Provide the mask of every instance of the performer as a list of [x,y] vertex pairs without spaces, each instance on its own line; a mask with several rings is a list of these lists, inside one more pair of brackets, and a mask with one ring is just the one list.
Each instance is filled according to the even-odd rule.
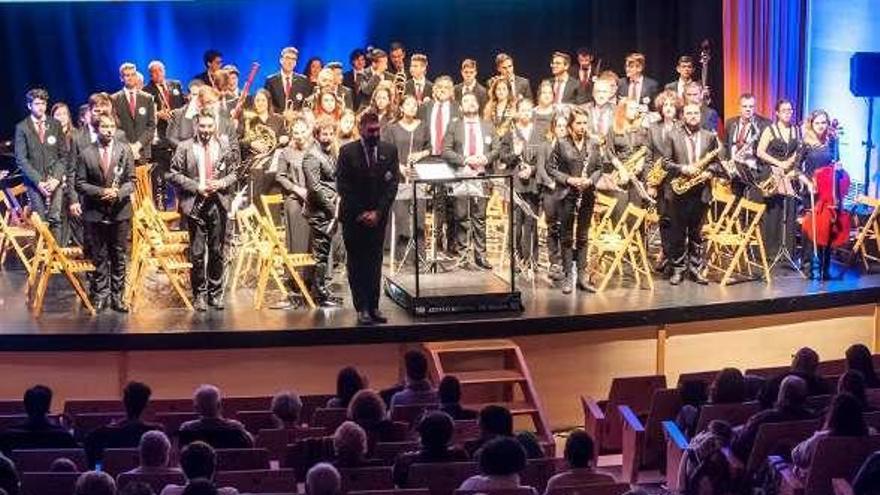
[[179,81],[167,79],[164,64],[158,60],[153,60],[149,64],[150,83],[144,87],[144,91],[152,96],[156,106],[155,114],[157,119],[156,124],[156,138],[151,148],[151,154],[155,165],[150,171],[151,178],[154,189],[153,194],[154,202],[159,208],[164,208],[168,194],[165,183],[167,175],[170,170],[170,162],[173,151],[173,147],[167,138],[167,129],[172,116],[172,111],[185,105],[185,98]]
[[207,85],[217,89],[214,79],[214,74],[223,66],[222,53],[214,49],[210,49],[204,52],[203,61],[206,70],[192,78],[200,80]]
[[312,57],[307,60],[305,66],[304,75],[310,84],[313,88],[317,83],[317,77],[320,72],[323,68],[323,60],[319,57]]
[[678,98],[683,98],[685,93],[685,87],[693,81],[694,69],[694,59],[690,56],[684,55],[679,57],[676,67],[676,71],[679,75],[678,79],[667,84],[664,89],[675,91]]
[[[494,128],[490,122],[479,119],[479,102],[474,94],[463,95],[461,110],[462,118],[450,123],[443,141],[444,150],[442,156],[459,174],[466,176],[477,176],[491,173],[493,165],[499,154],[499,147]],[[468,238],[473,242],[473,264],[485,270],[491,270],[492,266],[486,259],[486,216],[487,198],[483,196],[459,196],[454,198],[455,248],[461,266],[469,267]]]
[[548,132],[552,122],[557,114],[557,107],[554,103],[554,95],[552,82],[544,81],[539,86],[537,92],[537,101],[533,111],[533,117],[534,123],[539,130],[539,134],[545,134]]
[[28,202],[32,211],[38,213],[43,221],[47,223],[54,236],[58,238],[61,234],[61,208],[63,201],[62,181],[66,171],[66,161],[60,141],[62,132],[60,123],[47,115],[48,93],[42,89],[31,89],[25,95],[30,114],[16,125],[14,145],[16,164],[21,171],[27,190]]
[[[443,153],[445,137],[451,123],[460,117],[460,105],[453,104],[452,99],[454,92],[452,79],[448,76],[440,76],[435,81],[433,87],[433,99],[421,106],[421,119],[429,129],[431,155],[438,157]],[[432,206],[434,215],[434,226],[435,238],[440,249],[439,258],[446,256],[455,257],[455,238],[454,207],[452,198],[448,193],[448,188],[443,185],[438,185],[433,188]],[[479,101],[478,91],[474,90],[471,94],[477,96]]]
[[272,167],[275,150],[284,147],[290,139],[285,129],[284,118],[272,111],[270,93],[262,87],[254,95],[254,106],[252,111],[244,111],[242,117],[244,121],[244,131],[240,142],[242,159],[247,164],[245,168],[250,179],[251,197],[258,201],[261,195],[272,194],[275,183],[275,171]]
[[[682,99],[677,96],[674,90],[666,89],[655,98],[654,106],[660,116],[660,120],[652,124],[649,131],[651,140],[652,162],[659,157],[671,157],[671,136],[680,130],[681,123],[679,117],[683,103]],[[672,275],[672,265],[669,260],[671,233],[671,222],[673,193],[670,187],[668,176],[664,176],[655,183],[651,183],[652,178],[648,176],[647,181],[648,192],[653,195],[657,202],[658,226],[662,249],[662,257],[654,270],[668,277]]]
[[362,107],[373,101],[373,94],[377,87],[384,81],[391,83],[392,93],[395,93],[393,83],[395,79],[394,75],[388,71],[388,57],[387,53],[380,49],[376,48],[370,52],[370,67],[365,70],[362,83],[357,90]]
[[191,280],[195,310],[202,312],[207,310],[208,305],[218,310],[224,309],[223,294],[224,251],[223,246],[226,238],[227,216],[232,198],[231,189],[236,184],[240,158],[237,142],[231,141],[217,133],[217,119],[211,109],[202,109],[194,120],[197,130],[195,138],[185,140],[179,144],[172,159],[169,181],[177,187],[180,200],[181,213],[186,216],[190,242]]
[[390,73],[393,77],[395,100],[400,101],[405,92],[408,81],[408,72],[405,63],[407,54],[405,46],[400,41],[394,41],[389,46]]
[[577,77],[584,103],[589,99],[592,93],[592,86],[597,70],[593,65],[594,59],[593,54],[589,48],[582,47],[577,50],[577,58],[578,66]]
[[547,157],[542,165],[537,168],[537,179],[541,186],[542,206],[547,226],[547,237],[546,241],[550,266],[548,277],[555,283],[560,282],[566,277],[562,265],[561,222],[562,200],[566,194],[566,187],[558,186],[552,170],[553,164],[549,158],[558,141],[568,136],[568,114],[560,112],[555,115],[545,136],[544,150],[543,154]]
[[[812,209],[812,203],[820,203],[809,196],[816,193],[817,177],[821,177],[825,183],[830,184],[831,170],[824,170],[820,176],[816,173],[825,167],[832,167],[836,157],[836,135],[830,124],[829,114],[825,111],[820,109],[812,111],[804,123],[803,140],[804,144],[803,161],[803,176],[811,178],[802,189],[801,199],[803,207]],[[802,266],[805,274],[813,277],[817,268],[821,279],[830,279],[830,256],[832,249],[827,248],[828,242],[824,248],[820,248],[818,255],[819,266],[815,268],[812,264],[814,252],[813,242],[804,237],[803,244]],[[835,191],[839,197],[833,199],[835,204],[846,195],[847,191],[835,186]],[[808,237],[813,236],[809,229],[804,229],[804,234]],[[830,199],[831,195],[826,191],[822,191],[826,199]],[[839,177],[836,186],[841,186]],[[824,208],[833,205],[820,205]]]
[[586,96],[582,93],[580,85],[577,80],[571,77],[569,73],[571,62],[571,58],[569,54],[557,51],[552,54],[550,66],[552,77],[544,81],[551,83],[554,95],[554,103],[558,105],[563,104],[582,104],[586,102]]
[[362,104],[360,90],[361,85],[366,82],[367,77],[366,68],[366,55],[364,51],[360,49],[355,49],[350,54],[349,58],[352,69],[344,74],[343,83],[351,92],[353,100],[350,108],[356,110],[360,108]]
[[[652,201],[642,183],[645,165],[652,160],[650,133],[643,123],[639,103],[627,97],[619,100],[615,110],[613,126],[604,141],[604,149],[599,149],[604,174],[595,188],[600,191],[619,200],[611,216],[615,222],[621,218],[628,204],[642,208]],[[644,157],[630,170],[625,164],[643,149],[647,151]]]
[[568,129],[568,136],[557,140],[550,157],[550,173],[557,185],[555,195],[560,202],[560,212],[563,284],[562,289],[563,294],[570,294],[573,290],[572,266],[574,261],[576,266],[577,287],[582,290],[589,290],[587,267],[587,250],[588,236],[595,199],[594,184],[599,172],[598,150],[596,144],[588,135],[589,118],[586,112],[575,106],[569,114],[567,125]]
[[352,90],[343,84],[343,80],[344,76],[343,69],[341,62],[336,61],[332,61],[327,64],[325,68],[328,69],[333,77],[331,88],[333,92],[342,103],[345,109],[351,109],[355,108],[353,101],[353,94]]
[[619,79],[618,86],[617,95],[621,97],[628,97],[639,102],[641,104],[646,104],[652,101],[654,97],[659,91],[659,86],[656,80],[644,75],[645,63],[646,63],[645,56],[640,53],[630,53],[625,60],[625,65],[626,77]]
[[373,111],[361,115],[360,126],[361,140],[347,144],[340,149],[336,172],[337,190],[340,196],[340,219],[346,251],[351,254],[347,257],[347,270],[354,306],[358,313],[357,322],[361,325],[370,325],[388,322],[378,309],[380,291],[383,247],[386,223],[389,210],[396,195],[399,178],[399,165],[395,146],[379,141],[380,130],[379,117]]
[[410,74],[412,77],[406,82],[404,95],[414,95],[420,106],[427,101],[433,93],[432,88],[433,85],[426,77],[428,65],[428,59],[426,55],[417,53],[412,55],[410,62]]
[[672,265],[671,285],[679,285],[686,275],[696,283],[703,285],[709,283],[704,275],[704,261],[702,249],[702,227],[711,196],[708,178],[714,174],[719,175],[724,172],[717,158],[701,169],[695,165],[720,145],[716,134],[701,128],[701,105],[694,103],[686,103],[683,108],[683,127],[671,133],[669,145],[669,160],[665,163],[670,179],[677,177],[694,178],[700,176],[705,180],[679,196],[673,192],[668,206],[671,211],[671,221],[668,244],[669,250],[667,255]]
[[310,227],[310,252],[316,262],[312,276],[312,291],[318,304],[323,307],[338,307],[340,302],[333,294],[329,284],[331,272],[329,261],[334,231],[335,217],[338,212],[338,196],[336,190],[334,145],[336,133],[336,121],[324,116],[316,122],[313,133],[315,141],[303,159],[302,166],[305,181],[306,195],[305,206],[303,212]]
[[282,49],[280,55],[280,71],[268,77],[263,87],[271,94],[273,106],[281,112],[289,109],[300,110],[306,97],[310,95],[312,91],[311,85],[306,77],[294,72],[298,57],[298,51],[295,47],[289,46]]
[[394,89],[390,82],[384,81],[377,86],[373,92],[368,106],[362,113],[369,112],[375,113],[379,116],[380,122],[380,126],[384,127],[392,122],[397,117],[397,107]]
[[546,169],[547,150],[544,145],[547,136],[541,135],[533,120],[533,103],[528,99],[521,99],[517,104],[517,115],[514,124],[501,141],[500,161],[508,172],[514,175],[514,192],[518,198],[514,205],[510,205],[514,215],[514,242],[518,264],[529,269],[535,269],[538,261],[538,248],[537,223],[541,200],[537,173],[539,169]]
[[150,161],[152,144],[156,131],[156,107],[152,95],[136,88],[137,80],[137,70],[134,64],[126,62],[121,65],[119,69],[120,78],[125,87],[113,95],[113,104],[119,126],[123,130],[130,145],[136,164],[145,164]]
[[514,99],[525,98],[533,99],[531,86],[529,80],[524,77],[515,74],[513,57],[505,53],[499,53],[495,59],[497,74],[486,85],[491,88],[493,80],[500,78],[507,80],[510,91]]
[[353,110],[347,109],[342,114],[339,121],[335,146],[338,151],[342,146],[351,142],[360,140],[356,116]]
[[762,233],[768,258],[774,262],[783,246],[787,248],[789,253],[794,253],[796,229],[796,181],[792,181],[792,177],[799,173],[801,140],[798,129],[793,122],[794,109],[790,100],[780,99],[775,106],[776,119],[774,123],[763,130],[758,142],[756,154],[760,161],[758,179],[761,184],[767,209],[762,220]]
[[305,112],[308,117],[314,122],[324,117],[331,118],[334,122],[338,122],[344,110],[344,104],[334,91],[330,90],[323,90],[316,95],[317,105],[312,109]]
[[592,140],[598,142],[602,141],[612,126],[615,106],[614,95],[614,89],[611,82],[606,78],[600,78],[593,84],[593,101],[585,106],[588,117],[588,125],[587,132]]
[[78,218],[70,214],[69,208],[76,196],[74,190],[76,184],[72,181],[70,171],[75,168],[75,137],[78,130],[74,125],[71,117],[70,110],[66,103],[58,102],[51,106],[50,116],[59,122],[61,130],[59,140],[65,173],[62,183],[63,201],[60,209],[61,221],[60,236],[57,240],[61,246],[67,246],[72,240],[77,246],[82,246],[82,229]]
[[491,83],[489,89],[489,99],[483,111],[483,119],[491,123],[495,129],[497,135],[500,136],[506,133],[510,129],[516,113],[516,103],[517,99],[511,92],[511,87],[508,79],[502,78],[496,78]]
[[693,81],[686,85],[684,96],[685,103],[691,103],[700,105],[702,114],[701,127],[712,132],[717,132],[720,124],[720,118],[717,111],[706,105],[705,90],[699,82]]
[[488,93],[485,87],[478,82],[477,77],[478,69],[476,61],[472,59],[466,59],[462,61],[460,71],[462,78],[462,82],[454,86],[454,99],[460,106],[462,94],[473,93],[477,96],[480,107],[481,113],[488,99]]
[[302,116],[296,116],[292,124],[290,132],[291,136],[288,146],[283,149],[278,157],[277,170],[275,180],[284,196],[284,215],[286,223],[287,249],[292,253],[303,253],[308,251],[308,238],[305,234],[308,228],[303,212],[308,193],[303,166],[303,160],[312,146],[311,131],[308,121]]
[[732,182],[733,193],[738,197],[746,197],[754,201],[761,201],[762,196],[757,187],[758,164],[756,156],[758,140],[765,128],[770,125],[770,121],[756,113],[755,109],[756,97],[748,92],[740,96],[740,114],[728,120],[725,124],[725,144],[737,170],[737,175]]
[[166,132],[167,139],[175,147],[185,140],[195,137],[197,130],[195,118],[202,110],[206,110],[214,114],[215,129],[218,136],[223,136],[229,141],[237,140],[238,134],[235,123],[222,105],[217,91],[212,87],[202,84],[191,85],[191,100],[188,105],[172,112],[172,119]]
[[82,201],[85,238],[88,247],[86,251],[97,269],[90,277],[90,298],[98,313],[109,305],[117,312],[128,313],[128,308],[123,298],[126,274],[126,258],[132,213],[131,196],[134,191],[134,160],[129,145],[114,138],[117,130],[115,120],[111,115],[100,113],[95,116],[92,124],[98,134],[97,142],[91,144],[82,151],[77,158],[76,187]]

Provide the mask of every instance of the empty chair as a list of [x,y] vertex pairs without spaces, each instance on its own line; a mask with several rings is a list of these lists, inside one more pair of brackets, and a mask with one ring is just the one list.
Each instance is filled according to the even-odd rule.
[[293,470],[287,469],[272,470],[263,469],[258,470],[230,471],[218,472],[215,478],[215,486],[228,486],[236,488],[241,493],[296,493],[297,485]]
[[623,419],[622,438],[623,467],[621,480],[633,483],[637,482],[639,470],[657,468],[665,447],[663,432],[663,421],[674,419],[681,406],[681,398],[677,389],[662,389],[654,391],[651,402],[650,409],[643,424],[639,418],[628,405],[618,405],[620,414]]
[[102,413],[118,413],[124,415],[125,407],[120,399],[69,399],[65,401],[63,410],[66,415],[71,416],[75,416],[79,414]]
[[275,429],[279,427],[278,423],[274,415],[271,411],[239,411],[236,415],[237,420],[243,424],[246,430],[255,435],[262,430],[266,430]]
[[347,408],[319,408],[315,410],[310,426],[324,428],[329,431],[333,431],[347,419]]
[[269,453],[266,449],[254,448],[252,449],[216,449],[217,467],[217,471],[232,471],[251,470],[270,469]]
[[300,399],[302,403],[302,408],[300,414],[301,418],[304,423],[310,423],[316,410],[320,408],[324,408],[330,400],[334,398],[335,394],[309,394],[307,395],[300,395]]
[[378,442],[374,448],[372,458],[377,459],[390,464],[399,456],[397,455],[407,452],[414,451],[419,449],[419,443],[414,441],[405,441],[403,442]]
[[0,400],[0,415],[6,416],[11,415],[25,415],[24,403],[20,400]]
[[598,454],[619,452],[621,448],[621,421],[618,409],[619,405],[626,404],[638,416],[645,415],[649,408],[653,390],[665,388],[666,384],[666,379],[664,375],[651,375],[647,376],[613,378],[607,401],[600,401],[588,396],[583,396],[581,400],[585,419],[584,429],[589,433],[596,443]]
[[13,451],[10,457],[15,464],[19,473],[28,472],[48,472],[52,462],[56,459],[64,457],[70,459],[76,464],[78,469],[83,472],[88,470],[88,463],[84,449],[74,448],[72,449],[47,449],[17,450]]
[[380,467],[340,468],[339,471],[342,482],[342,492],[361,490],[384,490],[393,489],[394,485],[392,479],[392,467],[382,466]]
[[75,484],[81,473],[30,472],[25,472],[20,475],[22,495],[73,495]]
[[222,403],[223,413],[229,417],[234,417],[241,411],[269,411],[271,407],[272,396],[252,396],[250,397],[224,397]]

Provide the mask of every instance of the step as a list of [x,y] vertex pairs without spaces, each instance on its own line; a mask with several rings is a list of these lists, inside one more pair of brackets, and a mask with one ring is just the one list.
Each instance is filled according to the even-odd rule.
[[538,409],[533,405],[527,402],[521,401],[523,402],[494,402],[478,404],[466,404],[462,406],[473,410],[480,411],[484,407],[490,405],[498,405],[507,408],[513,416],[530,415],[538,414]]
[[435,342],[424,344],[425,348],[439,354],[458,352],[504,351],[515,350],[517,347],[515,343],[509,340],[502,339],[496,340],[458,341]]
[[503,369],[499,370],[491,370],[469,371],[455,372],[447,373],[454,375],[459,381],[463,385],[502,383],[519,383],[526,382],[526,379],[519,371],[510,369]]

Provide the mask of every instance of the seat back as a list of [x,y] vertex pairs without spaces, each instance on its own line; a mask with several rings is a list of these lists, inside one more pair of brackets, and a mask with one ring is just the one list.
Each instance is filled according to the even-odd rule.
[[300,398],[302,402],[302,407],[300,415],[302,421],[307,423],[311,422],[315,411],[320,408],[324,408],[329,401],[335,397],[335,394],[311,394],[309,395],[301,395]]
[[228,417],[234,417],[240,411],[270,411],[271,407],[272,397],[268,396],[251,396],[247,397],[224,397],[222,400],[222,407],[224,415]]
[[87,471],[89,466],[84,449],[74,448],[66,449],[46,449],[14,450],[11,454],[11,459],[15,464],[16,468],[19,473],[26,472],[48,472],[53,461],[59,458],[67,458],[73,461],[80,471]]
[[602,483],[576,486],[568,486],[551,489],[546,495],[622,495],[630,490],[630,483]]
[[452,442],[456,445],[464,445],[465,442],[479,438],[480,432],[479,423],[475,420],[455,420],[453,439]]
[[618,411],[618,405],[627,405],[638,415],[643,415],[647,413],[650,407],[654,391],[666,388],[666,377],[662,375],[642,376],[613,378],[607,404],[604,410],[606,419],[602,433],[601,450],[615,452],[621,449],[621,432],[622,420]]
[[106,413],[101,412],[97,413],[81,413],[73,416],[73,426],[76,438],[80,440],[84,439],[91,432],[101,427],[125,418],[125,413],[121,412],[112,412]]
[[377,442],[372,453],[372,457],[381,460],[388,465],[392,464],[399,454],[418,450],[420,446],[419,442],[413,441],[404,441],[400,442]]
[[237,412],[236,419],[242,423],[247,430],[253,434],[257,434],[259,431],[264,430],[274,429],[278,427],[278,424],[274,415],[271,411],[267,411],[261,410],[257,411],[253,410],[243,410]]
[[198,419],[199,415],[194,412],[157,412],[154,416],[155,421],[163,425],[165,432],[169,435],[177,435],[182,424],[186,422]]
[[397,421],[404,422],[410,425],[416,425],[426,411],[435,410],[439,408],[439,404],[418,404],[416,405],[396,405],[391,408],[391,420],[397,422]]
[[293,429],[266,429],[260,430],[256,437],[255,443],[255,447],[260,448],[265,448],[269,453],[270,459],[275,460],[279,460],[283,458],[287,445],[292,444],[298,440],[302,439],[320,437],[327,435],[327,430],[323,428],[302,427]]
[[444,463],[426,464],[416,463],[411,466],[407,480],[408,485],[414,487],[427,487],[432,495],[452,495],[462,482],[468,478],[478,473],[478,465],[474,462],[458,462],[454,463]]
[[873,452],[880,449],[880,436],[854,438],[850,437],[827,437],[819,440],[811,462],[804,487],[804,495],[830,495],[834,493],[831,482],[832,478],[842,478],[848,480],[852,480],[866,458]]
[[453,493],[456,495],[478,495],[482,494],[499,495],[534,495],[535,493],[534,488],[527,486],[522,487],[486,490],[462,490],[458,489]]
[[104,450],[101,466],[101,470],[109,474],[114,477],[124,472],[137,468],[140,464],[139,449],[135,448],[109,448]]
[[525,469],[520,474],[521,484],[525,486],[534,487],[539,493],[543,493],[546,488],[548,480],[556,473],[557,467],[557,460],[554,458],[544,458],[542,459],[529,459]]
[[152,487],[155,493],[160,493],[169,484],[183,485],[187,482],[182,472],[176,473],[168,473],[156,474],[152,473],[148,474],[144,473],[123,473],[118,475],[117,480],[117,490],[120,491],[124,489],[127,484],[134,482],[139,482],[147,484]]
[[410,488],[406,489],[377,490],[349,491],[347,495],[430,495],[430,491],[425,488]]
[[343,408],[319,408],[315,410],[310,426],[324,428],[329,432],[334,432],[347,418],[347,409]]
[[278,232],[278,227],[275,220],[277,218],[281,218],[281,213],[277,210],[284,204],[284,197],[280,194],[273,194],[271,195],[261,195],[260,199],[263,209],[263,214],[265,219],[275,232]]
[[612,220],[612,214],[617,206],[618,200],[617,198],[600,193],[596,193],[595,197],[594,216],[592,223],[593,236],[605,233],[610,233],[614,227]]
[[258,470],[228,471],[218,472],[215,477],[215,485],[221,487],[234,487],[241,493],[297,493],[297,483],[293,469],[263,469]]
[[663,389],[654,389],[651,399],[651,404],[645,422],[645,446],[641,462],[643,467],[657,467],[664,452],[666,443],[663,432],[662,421],[673,420],[681,408],[681,398],[678,389]]
[[268,450],[261,448],[239,448],[235,449],[216,449],[217,467],[217,471],[232,471],[253,470],[270,469],[270,463]]
[[752,375],[760,377],[766,379],[771,379],[777,376],[787,373],[791,369],[790,366],[775,366],[771,367],[767,367],[750,369],[745,370],[743,374],[746,375]]
[[12,416],[19,415],[25,415],[26,413],[22,400],[2,400],[0,403],[0,415]]
[[64,402],[64,406],[63,410],[65,414],[72,416],[82,414],[105,413],[124,413],[125,408],[121,400],[117,399],[69,399]]
[[678,378],[677,384],[680,385],[686,382],[700,382],[705,383],[707,389],[713,382],[718,373],[717,369],[712,371],[702,371],[681,373]]
[[769,455],[781,446],[791,448],[812,435],[820,426],[820,419],[796,421],[762,424],[759,428],[746,467],[747,474],[755,473],[766,460]]
[[723,404],[707,404],[701,407],[696,432],[701,432],[707,428],[710,422],[717,419],[726,421],[733,426],[737,426],[743,424],[754,414],[760,410],[760,404],[754,400],[750,402]]
[[20,475],[21,495],[73,495],[75,484],[81,473],[32,472],[25,472]]
[[391,467],[382,466],[380,467],[340,468],[339,471],[342,482],[342,492],[346,493],[350,491],[365,490],[388,490],[394,488]]

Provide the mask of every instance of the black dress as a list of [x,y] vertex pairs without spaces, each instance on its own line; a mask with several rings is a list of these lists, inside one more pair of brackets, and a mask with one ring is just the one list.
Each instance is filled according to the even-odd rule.
[[[787,249],[792,256],[795,248],[796,224],[796,198],[790,195],[781,194],[781,190],[765,197],[764,201],[767,207],[762,222],[762,233],[768,258],[771,264],[784,244]],[[801,144],[797,129],[792,126],[787,131],[787,136],[782,135],[786,132],[780,130],[778,124],[773,124],[763,131],[771,133],[771,139],[766,150],[767,154],[780,161],[785,161],[797,153]],[[760,166],[758,180],[762,181],[771,175],[771,164],[762,162]]]
[[[634,180],[643,180],[644,174],[651,160],[652,141],[650,131],[643,127],[635,127],[621,133],[611,130],[606,139],[607,152],[603,166],[603,173],[606,177],[617,170],[611,162],[611,157],[616,156],[621,162],[625,162],[643,147],[647,148],[648,152],[643,161],[644,165],[632,179],[632,180],[621,186],[614,184],[614,189],[608,190],[601,190],[602,193],[619,199],[612,215],[615,221],[621,217],[628,204],[632,204],[638,207],[644,207],[644,200],[637,190],[633,183]],[[610,184],[610,180],[605,180],[606,184]]]

